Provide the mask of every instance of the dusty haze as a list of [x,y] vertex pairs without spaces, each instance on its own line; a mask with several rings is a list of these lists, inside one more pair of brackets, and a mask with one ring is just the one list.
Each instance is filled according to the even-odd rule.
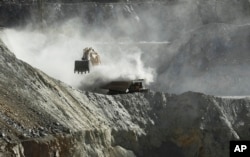
[[[181,93],[189,90],[218,95],[248,95],[250,86],[248,82],[249,71],[248,54],[249,27],[247,19],[250,15],[249,8],[249,1],[234,1],[224,0],[219,2],[214,0],[206,1],[202,0],[180,1],[144,3],[107,3],[50,4],[46,6],[42,29],[36,25],[33,18],[24,28],[6,29],[2,32],[3,40],[14,53],[19,58],[44,71],[54,77],[75,87],[87,90],[96,89],[100,83],[110,80],[124,78],[134,79],[143,77],[152,89],[166,92]],[[92,47],[100,54],[102,63],[100,66],[93,68],[89,74],[79,75],[73,73],[74,61],[80,59],[82,55],[82,50],[86,47]]]
[[[11,29],[5,29],[3,32],[3,39],[10,49],[19,58],[44,71],[53,77],[54,77],[75,87],[76,87],[92,84],[97,80],[110,80],[118,78],[130,79],[145,78],[148,83],[152,82],[154,77],[154,70],[148,67],[146,68],[141,58],[143,51],[136,46],[127,41],[122,41],[120,42],[116,40],[110,35],[103,32],[98,32],[94,30],[91,32],[85,32],[81,30],[85,28],[81,24],[77,22],[77,18],[66,22],[58,28],[46,28],[46,30],[31,30],[27,28],[21,30]],[[101,65],[92,68],[90,73],[81,75],[79,74],[74,74],[74,61],[81,59],[84,47],[92,47],[101,55]],[[99,36],[94,41],[95,36]]]

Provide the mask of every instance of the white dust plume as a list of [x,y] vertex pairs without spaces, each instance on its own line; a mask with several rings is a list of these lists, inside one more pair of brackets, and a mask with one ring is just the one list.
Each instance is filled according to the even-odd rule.
[[[4,29],[2,38],[5,43],[12,52],[20,59],[45,72],[51,76],[75,87],[80,87],[88,86],[95,83],[96,80],[112,80],[120,78],[134,79],[141,78],[145,79],[147,83],[152,82],[154,77],[154,73],[153,69],[145,67],[141,57],[143,53],[137,46],[129,44],[128,45],[118,44],[114,44],[116,40],[109,35],[104,33],[100,30],[94,30],[91,32],[84,32],[84,25],[80,24],[75,18],[66,22],[62,25],[56,28],[34,29],[27,28],[23,29]],[[74,74],[74,61],[81,59],[84,47],[91,47],[98,52],[101,58],[101,65],[92,68],[88,74]]]

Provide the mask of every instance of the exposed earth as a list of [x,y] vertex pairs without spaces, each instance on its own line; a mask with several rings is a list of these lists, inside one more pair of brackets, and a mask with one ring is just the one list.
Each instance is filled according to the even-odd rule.
[[[233,97],[223,97],[219,95],[248,95],[250,87],[249,83],[249,46],[250,28],[248,23],[250,2],[246,0],[239,1],[223,0],[219,1],[213,0],[206,1],[202,0],[183,1],[173,0],[158,3],[152,2],[131,4],[130,1],[119,3],[113,1],[105,5],[99,2],[65,1],[58,2],[52,1],[27,1],[0,1],[0,24],[1,28],[0,37],[0,156],[9,157],[149,157],[229,157],[229,140],[250,140],[250,101],[249,96]],[[61,24],[65,19],[69,19],[77,15],[90,26],[87,30],[105,28],[108,33],[116,32],[113,37],[132,37],[131,41],[155,40],[165,43],[160,45],[140,44],[136,45],[144,52],[140,57],[145,65],[156,70],[155,81],[148,92],[116,95],[101,94],[78,88],[74,88],[57,78],[51,77],[42,70],[34,67],[17,57],[6,44],[1,33],[7,29],[21,30],[24,26],[39,23],[33,29],[44,29],[44,24],[56,26]],[[121,29],[120,19],[125,20],[124,26],[132,29]],[[158,56],[148,55],[149,51],[157,52]],[[158,19],[146,19],[152,14]],[[150,25],[159,23],[160,20],[160,25]],[[114,22],[111,28],[110,22]],[[181,8],[186,11],[181,12]]]

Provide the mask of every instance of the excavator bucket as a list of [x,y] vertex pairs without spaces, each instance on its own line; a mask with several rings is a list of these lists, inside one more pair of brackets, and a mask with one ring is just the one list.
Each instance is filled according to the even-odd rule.
[[89,60],[79,60],[75,61],[74,73],[77,73],[75,72],[83,74],[81,73],[85,72],[84,73],[88,72],[88,74],[90,70],[89,65]]

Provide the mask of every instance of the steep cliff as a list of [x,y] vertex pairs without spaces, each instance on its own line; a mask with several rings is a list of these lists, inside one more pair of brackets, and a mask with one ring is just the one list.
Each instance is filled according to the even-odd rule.
[[224,157],[228,156],[229,150],[229,140],[236,139],[240,139],[249,140],[250,134],[249,128],[250,112],[250,102],[248,98],[242,99],[224,99],[206,95],[199,93],[187,92],[180,95],[167,94],[158,92],[141,93],[111,96],[82,91],[77,90],[63,83],[48,76],[44,73],[17,59],[1,41],[0,48],[0,87],[0,124],[1,128],[0,133],[0,139],[1,145],[0,154],[3,156],[22,156],[29,157],[49,156],[66,157],[70,156],[81,157],[99,157],[103,156],[108,157],[162,157],[167,155],[174,157],[193,157],[197,156],[208,157]]

